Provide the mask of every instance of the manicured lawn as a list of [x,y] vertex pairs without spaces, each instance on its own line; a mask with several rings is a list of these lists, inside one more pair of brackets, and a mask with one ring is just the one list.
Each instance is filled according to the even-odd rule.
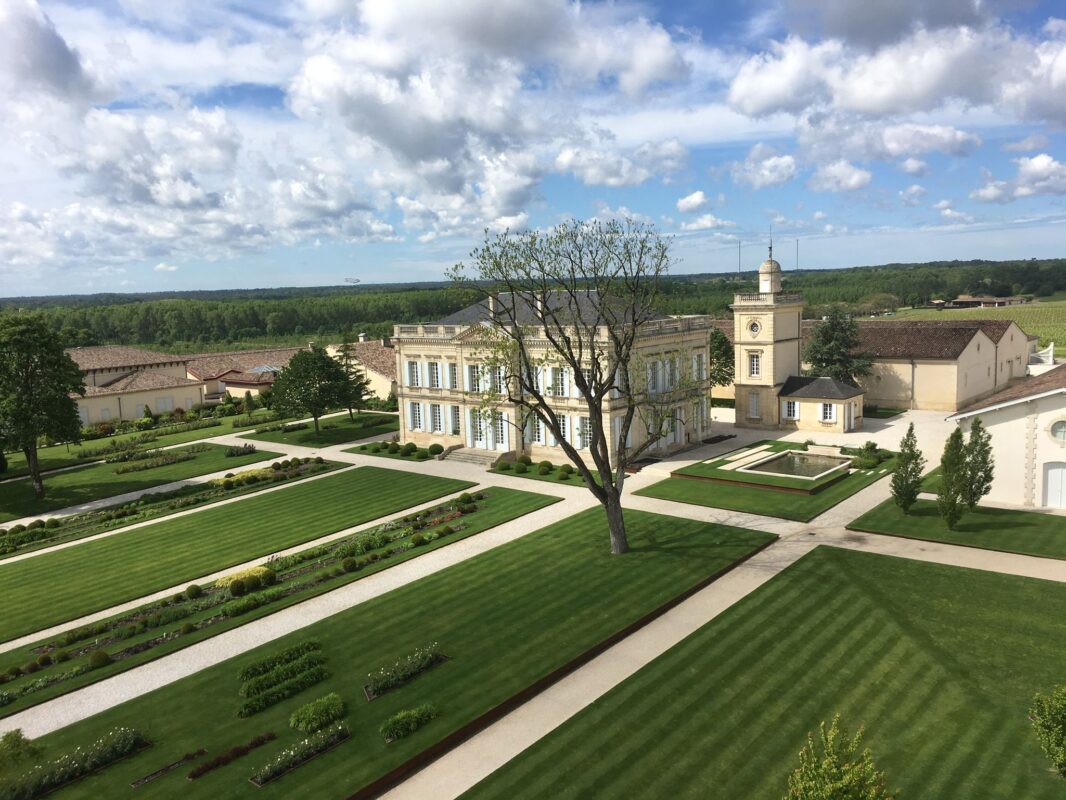
[[[539,474],[538,461],[527,467],[527,472],[523,473],[516,472],[512,463],[509,469],[503,470],[494,467],[488,471],[498,474],[511,476],[555,484],[585,487],[586,482],[583,476],[576,469],[564,478],[558,464],[553,464],[553,470],[545,475]],[[594,472],[598,484],[600,476]]]
[[807,733],[839,712],[852,730],[862,724],[877,765],[903,797],[949,800],[1049,800],[1063,797],[1063,780],[1050,770],[1026,717],[1032,695],[1062,682],[1062,653],[1066,645],[1066,585],[825,547],[819,548],[611,691],[463,796],[471,798],[734,798],[780,800]]
[[874,408],[866,407],[863,412],[864,417],[876,419],[887,419],[892,418],[904,413],[905,409],[885,408]]
[[[637,512],[627,514],[633,551],[622,557],[610,556],[603,511],[593,509],[401,588],[39,740],[45,759],[83,744],[118,725],[133,725],[152,738],[153,747],[64,791],[66,798],[125,797],[130,779],[149,772],[202,745],[214,754],[270,730],[278,740],[192,783],[180,769],[151,783],[152,798],[231,797],[344,797],[670,599],[772,539],[768,534]],[[311,639],[321,641],[328,679],[248,719],[237,718],[239,670],[290,645]],[[287,726],[293,709],[332,690],[346,701],[350,740],[289,775],[256,791],[247,783],[252,771],[303,737]],[[361,690],[369,673],[431,642],[438,642],[449,660],[368,704]],[[436,702],[442,715],[409,737],[386,745],[377,729],[382,722],[396,712],[425,702]]]
[[672,477],[637,491],[638,495],[806,522],[811,520],[852,495],[888,475],[894,467],[894,458],[884,462],[873,471],[856,471],[843,480],[815,494],[801,495],[764,488],[728,485],[677,477]]
[[[808,490],[832,480],[839,476],[839,471],[822,478],[811,480],[758,472],[739,472],[734,469],[728,469],[730,458],[736,455],[739,451],[733,451],[722,457],[689,465],[675,471],[679,474],[733,481],[740,481],[771,486],[780,486]],[[768,456],[774,453],[782,453],[790,450],[803,451],[807,450],[807,445],[800,442],[781,441],[767,442],[755,442],[745,449],[750,449],[762,444],[769,444],[766,448],[760,451],[760,455]]]
[[[236,617],[220,616],[216,605],[208,602],[204,608],[169,624],[114,641],[114,637],[134,620],[160,613],[168,601],[157,601],[103,621],[106,631],[65,645],[58,636],[39,641],[4,655],[10,664],[24,664],[35,659],[42,652],[66,651],[70,661],[55,664],[1,685],[0,690],[18,698],[0,708],[1,718],[168,654],[203,640],[428,552],[469,537],[560,501],[557,497],[500,487],[487,487],[477,501],[477,511],[449,524],[454,532],[404,552],[393,553],[354,572],[335,574],[341,559],[337,552],[348,542],[363,537],[362,532],[331,544],[327,552],[318,555],[321,545],[305,552],[311,557],[284,569],[274,562],[278,580],[272,590],[291,591],[285,597]],[[75,666],[86,663],[86,652],[101,646],[115,659],[110,665],[18,697],[19,691],[44,679],[52,681]],[[181,634],[162,642],[155,642],[162,631]],[[179,633],[186,622],[197,627],[193,632]],[[138,653],[125,653],[149,642],[151,647]],[[425,533],[441,530],[442,526],[424,528]],[[211,597],[211,586],[204,586],[207,596]],[[184,601],[181,607],[194,605],[194,601]],[[376,551],[382,553],[391,548],[387,546]]]
[[941,468],[937,466],[923,477],[921,484],[921,492],[936,493],[940,490],[940,476]]
[[313,423],[308,421],[306,428],[286,432],[278,431],[263,433],[251,432],[242,437],[258,441],[281,443],[309,447],[324,447],[398,431],[398,417],[394,414],[364,413],[357,414],[353,422],[347,415],[320,419],[320,432],[316,434]]
[[225,455],[226,448],[219,445],[205,445],[208,449],[197,454],[193,459],[141,471],[117,474],[116,470],[136,463],[98,463],[67,471],[44,476],[45,498],[39,502],[35,497],[29,479],[0,482],[0,522],[35,515],[165,484],[223,470],[231,470],[245,465],[278,457],[279,453],[263,452],[231,457]]
[[[50,470],[100,459],[99,455],[85,460],[77,456],[79,451],[97,449],[112,443],[120,444],[152,431],[124,433],[98,439],[87,440],[79,444],[66,444],[40,448],[38,452],[38,458],[43,470]],[[233,433],[235,429],[232,425],[239,419],[244,419],[240,417],[227,417],[219,419],[220,424],[213,426],[175,433],[160,432],[155,439],[148,447],[167,447]],[[27,474],[24,455],[20,452],[7,453],[8,469],[0,478],[16,477]],[[269,415],[269,412],[253,411],[253,417],[258,416]]]
[[939,515],[936,502],[931,500],[919,500],[906,515],[889,499],[849,524],[849,528],[868,532],[890,534],[908,538],[974,546],[994,550],[1061,559],[1066,559],[1066,517],[1046,513],[984,507],[979,506],[967,512],[957,524],[955,530],[949,530]]
[[0,618],[0,642],[194,579],[205,574],[317,538],[472,486],[468,482],[370,467],[363,467],[152,525],[16,562],[0,562],[0,583],[4,588],[4,613]]

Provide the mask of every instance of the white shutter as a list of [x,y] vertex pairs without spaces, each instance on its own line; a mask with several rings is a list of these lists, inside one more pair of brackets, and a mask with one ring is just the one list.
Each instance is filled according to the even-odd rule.
[[506,451],[510,450],[510,432],[508,422],[508,417],[506,413],[501,414],[504,423],[503,428],[504,450]]

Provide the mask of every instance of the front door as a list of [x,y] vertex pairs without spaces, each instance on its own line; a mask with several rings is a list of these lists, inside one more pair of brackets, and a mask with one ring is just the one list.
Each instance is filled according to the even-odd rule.
[[1049,463],[1045,465],[1045,493],[1046,499],[1045,506],[1052,508],[1066,508],[1066,463]]
[[471,410],[470,415],[470,425],[472,436],[473,446],[478,448],[487,449],[486,426],[485,422],[481,414],[476,410]]

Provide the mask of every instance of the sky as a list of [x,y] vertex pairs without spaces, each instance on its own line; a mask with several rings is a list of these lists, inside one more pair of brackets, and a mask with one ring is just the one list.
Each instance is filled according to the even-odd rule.
[[0,296],[117,291],[143,291],[437,280],[490,232],[550,227],[563,219],[635,217],[672,236],[676,273],[752,269],[762,260],[771,231],[783,267],[807,268],[950,259],[1060,257],[1066,252],[1066,9],[1060,0],[740,0],[647,3],[546,0],[98,0],[0,0]]

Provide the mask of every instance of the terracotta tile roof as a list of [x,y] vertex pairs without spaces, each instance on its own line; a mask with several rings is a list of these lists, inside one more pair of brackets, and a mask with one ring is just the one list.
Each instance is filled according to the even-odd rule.
[[[880,358],[948,360],[957,358],[982,329],[981,320],[968,325],[933,321],[864,321],[859,323],[860,337],[860,350],[869,353],[875,358]],[[805,338],[809,335],[817,321],[810,321],[810,328],[805,321],[804,328]]]
[[1058,390],[1066,394],[1066,363],[1037,376],[1031,377],[1020,380],[1012,385],[973,404],[959,413],[963,415],[969,415],[978,411],[1001,405],[1024,401],[1028,398]]
[[103,385],[86,387],[85,397],[129,393],[141,391],[158,390],[186,387],[198,387],[202,385],[201,381],[182,377],[176,377],[152,370],[138,370],[115,379]]
[[376,341],[358,342],[353,344],[356,358],[367,370],[372,371],[392,381],[397,379],[397,373],[395,349],[391,344],[385,344],[381,339]]
[[292,356],[304,348],[283,348],[211,353],[189,356],[187,368],[189,373],[203,380],[215,379],[224,374],[231,371],[244,372],[279,370],[287,365]]
[[275,379],[275,373],[271,371],[255,372],[250,372],[233,370],[217,377],[224,382],[227,386],[236,384],[245,385],[272,385]]
[[81,370],[86,371],[98,369],[119,368],[127,367],[133,369],[139,367],[173,363],[182,363],[188,360],[188,357],[173,355],[131,347],[107,345],[69,348],[65,351],[75,362]]

